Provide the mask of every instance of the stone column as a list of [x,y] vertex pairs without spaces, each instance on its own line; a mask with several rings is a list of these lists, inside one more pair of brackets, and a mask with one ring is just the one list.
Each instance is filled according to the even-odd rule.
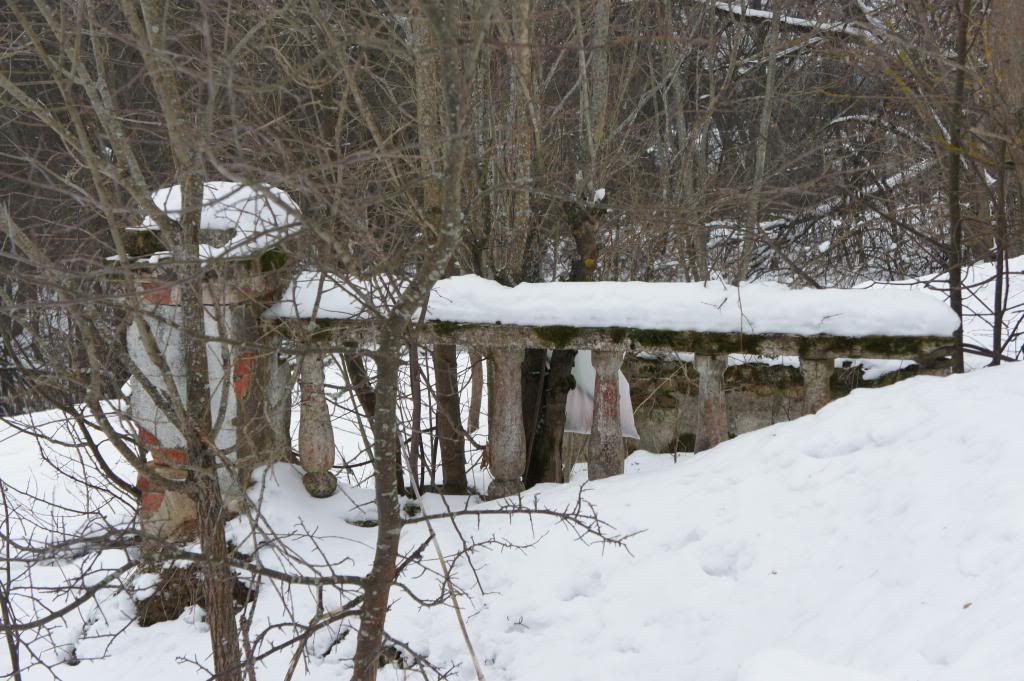
[[324,388],[324,369],[322,357],[318,354],[306,354],[301,357],[300,378],[300,395],[299,456],[301,465],[304,470],[303,483],[310,495],[320,498],[331,496],[337,487],[337,482],[331,470],[334,461],[335,443]]
[[291,367],[286,357],[279,353],[275,353],[270,362],[269,382],[266,391],[266,402],[264,412],[270,433],[270,447],[269,460],[274,461],[287,461],[291,456],[291,440],[292,392],[295,382]]
[[829,355],[800,356],[800,367],[804,383],[804,414],[813,414],[828,404],[831,399],[831,391],[830,384],[834,369],[834,359]]
[[718,355],[714,356],[697,354],[695,358],[695,366],[699,375],[697,420],[697,430],[695,440],[695,452],[707,450],[728,439],[727,418],[724,385],[724,377],[728,362],[728,355]]
[[596,373],[594,393],[592,423],[587,452],[588,462],[588,480],[596,480],[623,473],[625,456],[621,428],[618,373],[623,360],[622,351],[595,351],[591,352],[591,360]]
[[923,354],[915,358],[918,369],[917,375],[922,376],[931,376],[944,377],[952,374],[952,361],[951,357],[935,352]]
[[[184,360],[181,350],[181,325],[180,290],[168,281],[161,280],[159,271],[140,274],[139,286],[145,324],[141,326],[134,324],[129,328],[126,339],[128,354],[138,376],[133,376],[130,403],[130,412],[136,427],[139,445],[147,450],[151,461],[147,475],[140,473],[136,482],[141,494],[139,509],[141,529],[148,534],[164,539],[181,540],[194,536],[197,515],[195,503],[186,493],[164,488],[161,480],[184,481],[188,476],[186,443],[174,418],[159,405],[145,385],[152,385],[155,391],[174,392],[187,401]],[[149,341],[153,342],[167,369],[166,374],[148,351]]]
[[523,348],[495,348],[490,351],[494,373],[492,384],[494,393],[491,401],[493,408],[488,416],[491,469],[494,479],[489,485],[486,496],[491,499],[516,494],[524,490],[522,478],[526,463],[526,441],[522,409],[521,367],[524,356]]

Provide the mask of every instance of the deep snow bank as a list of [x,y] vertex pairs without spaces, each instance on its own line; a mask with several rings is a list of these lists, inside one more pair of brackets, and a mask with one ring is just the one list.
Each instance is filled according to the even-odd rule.
[[[645,456],[634,462],[641,472],[595,484],[589,495],[605,518],[624,531],[646,530],[630,542],[634,558],[614,551],[601,554],[551,537],[529,554],[493,556],[483,574],[484,586],[502,594],[483,599],[473,625],[481,648],[495,659],[492,677],[506,679],[680,679],[766,681],[797,678],[846,679],[1022,679],[1024,671],[1024,497],[1019,415],[1024,404],[1024,366],[1016,365],[947,378],[920,377],[883,389],[856,392],[815,415],[745,435],[702,455],[670,465],[670,459]],[[541,499],[554,506],[573,491],[549,489]],[[423,620],[403,628],[430,642]]]
[[[620,533],[641,532],[629,541],[630,552],[585,546],[549,522],[500,519],[460,521],[463,536],[540,542],[526,552],[483,550],[474,555],[480,585],[462,561],[456,566],[469,628],[490,681],[646,680],[757,681],[816,679],[831,681],[1019,681],[1024,675],[1024,469],[1019,422],[1024,400],[1024,365],[1012,365],[949,378],[919,377],[887,388],[857,391],[814,415],[745,435],[693,458],[637,454],[629,460],[626,475],[589,485],[585,495]],[[369,559],[375,531],[352,523],[367,518],[369,491],[344,487],[330,500],[311,500],[303,494],[297,472],[278,465],[267,478],[263,523],[296,533],[288,541],[291,551],[350,574],[364,569]],[[144,630],[133,626],[112,647],[108,659],[62,670],[65,679],[143,676],[150,680],[202,677],[194,668],[175,663],[177,657],[203,657],[208,645],[200,620],[194,614]],[[438,662],[461,663],[462,679],[473,677],[450,609],[421,609],[407,597],[397,595],[389,630]],[[311,641],[309,678],[343,678],[354,635],[335,645],[326,634]],[[313,595],[294,587],[285,604],[269,586],[262,591],[254,626],[282,621],[282,611],[301,621],[313,613]],[[123,625],[123,600],[110,623],[95,623],[78,642],[81,658],[102,652],[106,639],[88,637]],[[532,490],[541,506],[561,507],[575,499],[580,481]],[[259,678],[281,678],[288,659],[279,656],[264,663]],[[287,564],[289,552],[267,547],[258,555],[269,568]],[[435,525],[447,552],[460,546],[449,522]],[[436,577],[425,573],[409,584],[424,596],[436,590]],[[232,536],[243,545],[251,539],[251,524],[238,520]],[[404,536],[410,549],[425,537],[423,526],[410,526]],[[317,535],[323,554],[314,553],[308,532]],[[401,673],[385,669],[382,679],[402,678]]]

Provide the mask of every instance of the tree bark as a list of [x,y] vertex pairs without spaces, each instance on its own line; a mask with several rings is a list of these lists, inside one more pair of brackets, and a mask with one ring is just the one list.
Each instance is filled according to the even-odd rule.
[[471,375],[471,387],[467,428],[467,432],[471,434],[476,432],[480,427],[480,423],[484,385],[484,358],[479,352],[470,351]]
[[[11,602],[10,590],[12,584],[10,542],[6,539],[3,541],[4,553],[4,579],[0,586],[0,621],[5,635],[11,667],[10,678],[14,681],[22,681],[22,676],[20,660],[20,638],[15,629],[16,622],[13,608]],[[9,507],[4,485],[0,481],[0,508],[3,512],[4,534],[5,538],[11,537]]]
[[753,255],[754,244],[759,234],[759,223],[766,168],[768,143],[775,90],[777,62],[776,55],[780,32],[781,10],[778,2],[773,2],[768,41],[766,49],[767,57],[765,92],[760,118],[756,143],[754,176],[747,217],[747,223],[743,237],[743,244],[734,282],[737,285],[747,278]]
[[[358,355],[343,355],[346,369],[351,386],[354,391],[366,418],[372,423],[376,409],[376,397],[374,388],[371,382],[362,357]],[[396,468],[396,483],[400,494],[405,494],[405,489],[402,466]]]
[[1018,0],[991,0],[988,28],[989,46],[999,94],[1007,109],[1002,114],[1005,137],[1013,142],[1008,147],[1007,151],[1013,161],[1015,173],[1019,183],[1024,175],[1024,147],[1022,143],[1024,127],[1024,5]]
[[414,343],[410,343],[408,347],[409,357],[409,370],[411,397],[412,403],[408,460],[410,479],[422,489],[424,483],[420,461],[423,457],[422,432],[422,401],[421,368],[418,346]]
[[540,482],[564,482],[561,450],[566,416],[565,409],[567,395],[575,386],[572,374],[576,350],[556,350],[552,354],[544,380],[543,402],[540,418],[534,431],[532,446],[529,449],[529,463],[524,482],[526,487],[530,487]]
[[372,567],[365,584],[359,631],[353,665],[352,681],[376,681],[390,591],[397,574],[397,562],[401,531],[401,520],[397,482],[398,451],[396,447],[397,431],[398,345],[393,341],[382,341],[376,353],[377,374],[375,415],[373,421],[374,442],[373,449],[373,463],[376,507],[378,514],[377,539]]
[[181,426],[187,445],[187,459],[194,488],[199,540],[205,560],[202,566],[208,623],[215,671],[220,680],[242,681],[241,653],[234,610],[233,586],[235,578],[228,564],[228,551],[225,535],[226,515],[219,473],[224,453],[215,450],[216,433],[212,432],[212,423],[205,307],[203,303],[204,279],[198,257],[199,253],[203,184],[200,174],[194,170],[184,175],[182,186],[181,234],[176,254],[183,263],[181,275],[182,315],[182,350],[186,371],[185,401],[188,407],[188,420]]
[[449,494],[466,494],[467,490],[465,443],[461,421],[457,357],[456,345],[435,345],[433,351],[437,413],[436,418],[437,438],[439,443],[443,476],[443,492]]
[[948,194],[950,233],[948,260],[950,306],[961,321],[961,325],[954,334],[953,373],[964,373],[963,333],[962,328],[963,310],[962,269],[963,247],[963,223],[961,199],[961,153],[967,53],[967,38],[972,0],[961,0],[956,46],[957,64],[955,79],[954,99],[950,116],[950,148],[948,160],[949,185]]
[[527,348],[525,352],[522,367],[522,374],[523,418],[527,444],[527,462],[528,469],[532,464],[532,451],[540,427],[543,407],[545,376],[547,369],[547,351],[540,348]]

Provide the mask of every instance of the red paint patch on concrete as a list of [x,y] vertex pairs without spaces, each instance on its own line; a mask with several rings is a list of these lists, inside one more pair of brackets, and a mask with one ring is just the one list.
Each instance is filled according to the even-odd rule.
[[153,514],[158,511],[164,500],[164,492],[149,492],[142,495],[140,506],[140,513],[144,516],[148,516]]
[[148,304],[157,305],[170,305],[172,301],[172,287],[169,283],[154,281],[142,281],[141,284],[143,300]]
[[140,444],[148,448],[155,448],[160,446],[160,443],[155,435],[142,428],[138,428],[138,440]]
[[183,466],[187,460],[187,455],[185,451],[180,449],[164,448],[154,448],[152,451],[154,461],[158,464],[169,466]]
[[246,352],[241,354],[237,361],[235,366],[233,386],[235,394],[238,400],[242,400],[248,394],[256,364],[256,359],[254,353]]

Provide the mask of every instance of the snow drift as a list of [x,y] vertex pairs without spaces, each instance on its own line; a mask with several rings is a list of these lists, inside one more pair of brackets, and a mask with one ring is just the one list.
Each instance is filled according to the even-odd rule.
[[[455,566],[470,630],[490,681],[642,680],[763,681],[818,679],[833,681],[1020,681],[1024,669],[1024,502],[1019,420],[1024,400],[1024,365],[1010,365],[947,378],[918,377],[887,388],[857,391],[814,415],[745,435],[691,458],[639,453],[628,460],[626,475],[587,485],[584,494],[618,533],[634,533],[628,551],[582,545],[558,527],[538,519],[467,519],[459,525],[464,536],[539,543],[526,552],[479,551],[473,556],[480,584],[462,560]],[[369,490],[344,487],[330,500],[305,497],[297,470],[278,464],[265,479],[263,522],[294,534],[286,547],[316,563],[358,574],[368,563],[375,530],[354,523],[372,518]],[[60,670],[64,679],[139,677],[152,681],[206,677],[178,658],[204,658],[209,647],[200,612],[143,630],[131,625],[103,659]],[[453,614],[447,608],[425,609],[397,593],[388,629],[436,661],[459,664],[459,678],[473,679]],[[102,634],[122,628],[132,612],[124,597],[68,623],[80,660],[101,655],[109,642]],[[335,630],[310,641],[309,679],[344,679],[354,635],[337,642]],[[314,613],[315,598],[302,587],[292,587],[287,605],[269,585],[262,590],[253,626],[281,621],[283,611],[301,621]],[[559,509],[576,498],[582,479],[531,489],[529,502]],[[25,477],[35,454],[29,449],[0,456],[0,475]],[[241,518],[232,527],[232,538],[242,546],[255,545],[260,533]],[[262,663],[259,678],[281,678],[288,659],[280,654]],[[449,522],[434,523],[446,552],[461,546]],[[266,547],[257,554],[267,567],[283,566],[289,552]],[[409,587],[423,595],[436,590],[436,578],[425,573],[410,580]],[[409,549],[425,538],[426,527],[412,524],[403,535]],[[308,530],[318,537],[324,558],[313,552]],[[441,508],[436,496],[426,498],[427,511]],[[382,679],[402,678],[400,671],[382,670]],[[42,585],[58,576],[36,575]]]

